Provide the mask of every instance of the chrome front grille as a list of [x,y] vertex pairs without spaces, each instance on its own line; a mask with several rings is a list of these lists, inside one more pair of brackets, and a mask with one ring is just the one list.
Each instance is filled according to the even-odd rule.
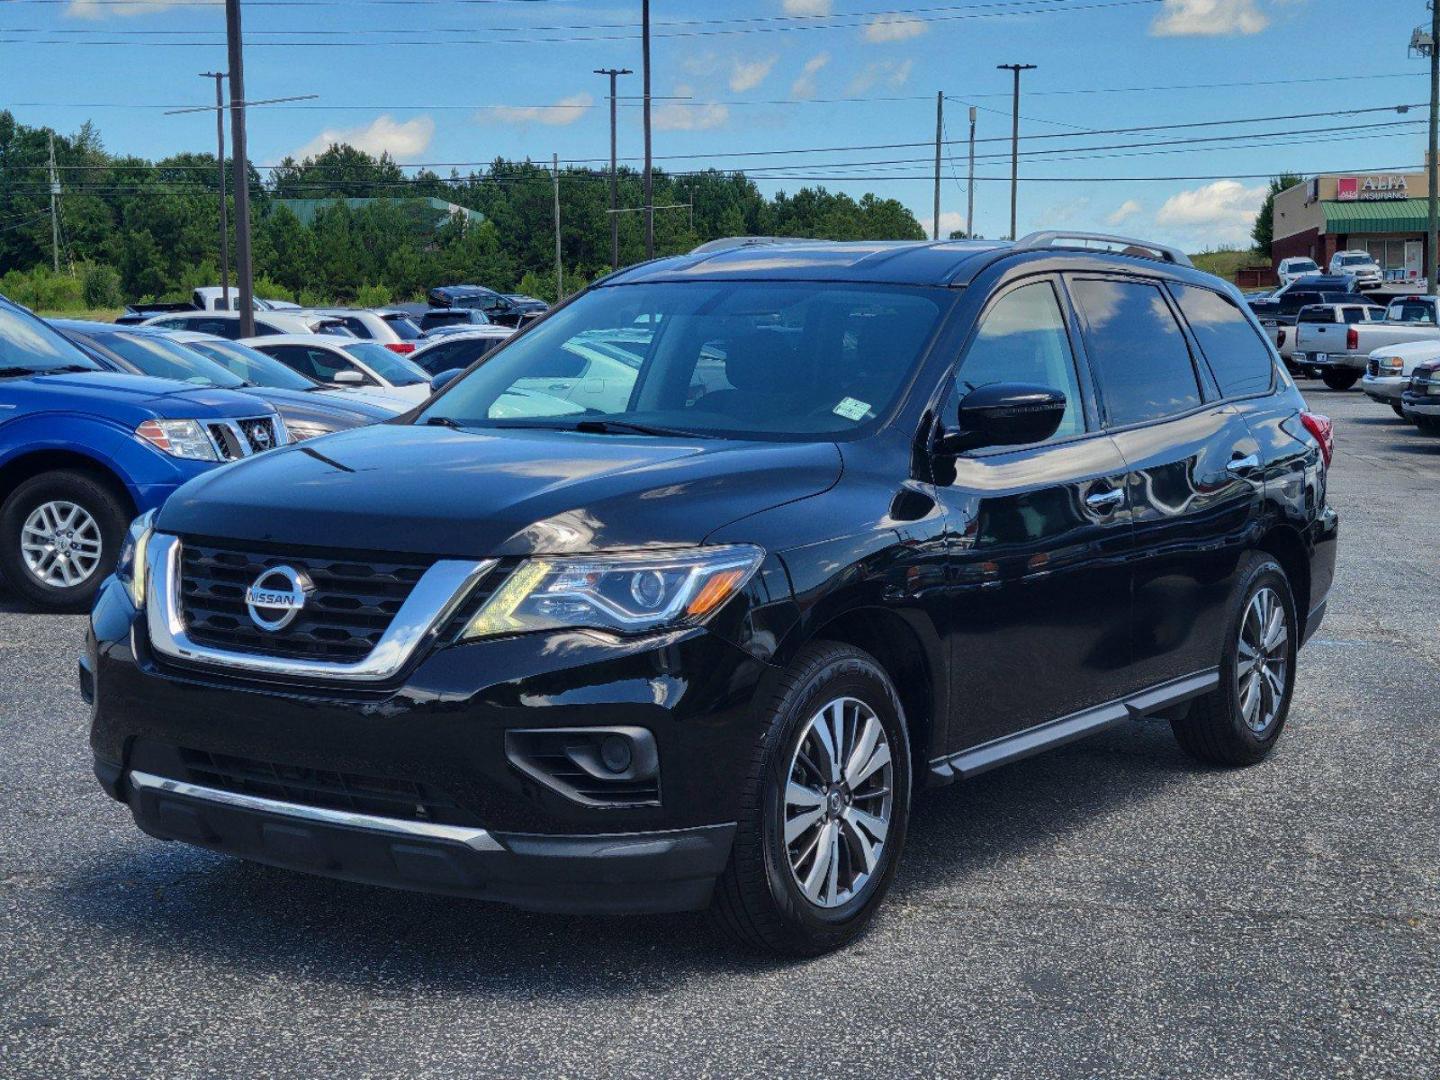
[[[181,552],[179,597],[182,615],[190,637],[199,644],[230,650],[257,652],[272,656],[348,662],[360,660],[370,654],[427,568],[427,562],[360,558],[319,558],[274,551],[244,550],[187,542]],[[246,602],[246,592],[269,568],[287,565],[308,577],[315,587],[296,618],[280,630],[264,630],[252,620]]]
[[231,461],[250,456],[284,444],[286,439],[282,425],[278,425],[273,417],[262,416],[233,420],[228,419],[207,422],[206,431],[222,460]]

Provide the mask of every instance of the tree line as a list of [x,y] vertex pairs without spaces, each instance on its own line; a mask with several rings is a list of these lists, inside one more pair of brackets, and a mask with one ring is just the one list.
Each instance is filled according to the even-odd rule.
[[[340,302],[379,304],[417,298],[433,285],[463,282],[554,298],[553,174],[545,164],[496,158],[485,171],[407,173],[387,155],[376,157],[350,146],[335,145],[311,159],[286,158],[267,175],[248,167],[256,292],[312,305]],[[181,300],[196,286],[218,284],[219,179],[215,155],[183,152],[157,161],[108,153],[90,122],[69,136],[22,124],[9,111],[0,111],[0,293],[41,309],[118,307],[124,302]],[[657,169],[654,184],[656,254],[676,254],[714,237],[733,235],[805,236],[832,239],[924,239],[914,215],[897,201],[867,194],[859,199],[814,186],[766,197],[743,173],[713,170],[676,175]],[[560,169],[561,237],[566,294],[610,269],[609,170],[568,166]],[[52,134],[61,184],[62,273],[53,275],[48,160]],[[622,266],[644,258],[642,214],[618,214]],[[619,171],[619,207],[641,206],[642,175],[624,167]],[[307,224],[278,200],[327,199]],[[431,197],[481,214],[481,222],[413,201]],[[378,200],[354,208],[342,201],[349,197]]]

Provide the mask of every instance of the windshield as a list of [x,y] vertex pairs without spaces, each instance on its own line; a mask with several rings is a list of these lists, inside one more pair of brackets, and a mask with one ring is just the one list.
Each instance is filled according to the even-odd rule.
[[1288,271],[1292,273],[1300,273],[1313,272],[1318,269],[1318,265],[1312,260],[1294,260],[1289,263]]
[[264,387],[306,391],[316,389],[317,385],[278,361],[257,350],[226,340],[186,342],[186,347],[199,353],[223,367],[232,374],[250,384]]
[[940,318],[943,290],[836,284],[727,282],[619,286],[591,291],[525,333],[450,388],[417,418],[474,427],[527,426],[573,428],[577,421],[600,421],[705,434],[758,438],[844,437],[884,414],[910,379]]
[[1369,255],[1340,255],[1340,266],[1363,266],[1374,261]]
[[36,317],[0,303],[0,374],[53,371],[70,369],[99,370],[98,366],[72,343]]
[[390,384],[400,386],[428,383],[430,377],[424,370],[383,346],[373,342],[360,341],[343,344],[344,349]]
[[211,360],[174,341],[156,334],[107,333],[91,335],[90,339],[100,348],[114,354],[146,375],[186,382],[196,385],[232,389],[244,386],[244,381]]

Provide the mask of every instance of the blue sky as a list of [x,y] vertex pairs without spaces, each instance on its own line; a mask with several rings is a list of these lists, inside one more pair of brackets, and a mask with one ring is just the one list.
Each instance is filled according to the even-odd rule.
[[[931,217],[933,157],[933,140],[937,89],[948,97],[941,225],[964,226],[967,105],[978,106],[976,230],[998,237],[1008,230],[1009,77],[996,63],[1036,63],[1023,82],[1019,228],[1109,228],[1179,243],[1192,250],[1244,242],[1268,172],[1418,167],[1424,156],[1423,112],[1379,111],[1429,101],[1425,63],[1406,56],[1410,30],[1429,16],[1421,0],[737,0],[653,0],[653,88],[655,108],[657,162],[671,168],[745,167],[767,191],[812,185],[898,197],[928,226]],[[496,156],[601,160],[609,154],[602,66],[640,68],[637,0],[246,0],[248,97],[318,94],[318,101],[250,110],[250,158],[262,166],[340,138],[405,162],[485,162]],[[109,149],[156,158],[182,150],[213,150],[212,115],[165,116],[160,106],[207,102],[214,89],[195,73],[225,66],[220,0],[0,0],[0,102],[25,122],[71,132],[88,118],[98,124]],[[1320,115],[1217,127],[1105,134],[1118,129],[1288,115]],[[621,108],[620,156],[641,154],[639,107]],[[640,93],[639,74],[621,80],[621,95]],[[797,148],[805,153],[731,156]],[[1208,136],[1230,142],[1175,143]]]

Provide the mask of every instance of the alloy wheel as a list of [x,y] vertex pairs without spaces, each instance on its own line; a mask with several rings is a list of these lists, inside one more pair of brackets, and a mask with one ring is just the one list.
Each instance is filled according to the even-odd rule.
[[59,588],[70,588],[84,583],[95,573],[101,562],[103,543],[98,522],[84,507],[70,501],[56,500],[43,503],[34,509],[26,519],[21,529],[21,550],[27,567],[37,580],[48,586]]
[[784,800],[784,840],[792,876],[805,898],[820,908],[836,908],[856,896],[879,869],[892,815],[894,766],[886,730],[874,710],[857,698],[843,697],[832,700],[815,712],[803,727],[792,758]]
[[1285,606],[1275,589],[1266,586],[1257,591],[1250,601],[1240,625],[1236,671],[1237,689],[1242,715],[1247,726],[1257,735],[1264,734],[1277,718],[1284,704],[1289,662],[1289,629]]

